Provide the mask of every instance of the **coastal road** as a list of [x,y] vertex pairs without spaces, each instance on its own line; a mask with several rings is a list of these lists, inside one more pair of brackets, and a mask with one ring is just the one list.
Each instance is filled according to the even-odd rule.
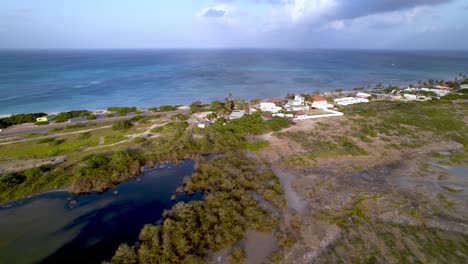
[[[75,124],[100,124],[113,122],[119,120],[125,120],[130,119],[136,115],[130,113],[125,116],[116,116],[112,118],[105,118],[104,115],[98,115],[98,119],[94,120],[88,120],[85,118],[76,118],[70,119],[70,122],[60,123],[54,123],[47,125],[38,126],[31,123],[19,125],[12,126],[2,130],[0,133],[0,138],[11,137],[26,135],[32,133],[43,133],[51,129],[56,128],[64,128],[70,125]],[[189,110],[184,108],[172,111],[164,112],[157,112],[155,113],[146,111],[141,114],[144,116],[159,115],[163,115],[184,114],[189,112]]]

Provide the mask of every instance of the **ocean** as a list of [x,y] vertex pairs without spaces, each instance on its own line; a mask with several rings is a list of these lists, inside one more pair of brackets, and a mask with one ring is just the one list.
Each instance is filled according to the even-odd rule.
[[377,51],[355,50],[74,50],[40,51],[0,50],[0,114],[35,112],[53,112],[77,109],[104,109],[110,106],[127,106],[152,107],[167,104],[185,105],[197,100],[208,102],[215,100],[221,100],[230,93],[235,97],[243,97],[247,99],[280,97],[290,93],[310,93],[318,90],[323,92],[340,88],[345,89],[373,86],[379,83],[397,85],[405,85],[431,79],[454,79],[459,73],[468,74],[468,51]]

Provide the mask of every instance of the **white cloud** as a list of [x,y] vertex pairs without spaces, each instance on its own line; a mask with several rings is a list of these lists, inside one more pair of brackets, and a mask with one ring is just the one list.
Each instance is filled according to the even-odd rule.
[[218,25],[229,26],[234,26],[238,24],[236,17],[239,13],[237,8],[233,6],[224,4],[220,4],[212,7],[203,8],[198,12],[197,17],[200,20],[206,22],[206,21],[213,22]]

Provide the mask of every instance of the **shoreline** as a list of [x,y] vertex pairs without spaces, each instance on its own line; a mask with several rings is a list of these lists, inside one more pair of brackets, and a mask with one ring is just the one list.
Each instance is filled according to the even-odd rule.
[[[82,109],[80,110],[85,110],[90,112],[93,114],[101,114],[112,113],[112,111],[108,111],[107,109],[94,109],[96,110],[90,109]],[[20,112],[22,113],[17,112],[19,113],[9,114],[1,114],[0,112],[0,119],[9,117],[13,115],[34,113],[32,112]],[[73,110],[62,110],[64,111],[45,112],[43,112],[47,114],[47,116],[56,115],[60,113],[70,111],[75,111]],[[151,111],[147,109],[151,108],[152,107],[137,107],[137,110],[142,110]],[[190,107],[187,105],[180,105],[182,106],[178,106],[177,109],[187,109]],[[40,111],[35,111],[38,112],[42,112]]]

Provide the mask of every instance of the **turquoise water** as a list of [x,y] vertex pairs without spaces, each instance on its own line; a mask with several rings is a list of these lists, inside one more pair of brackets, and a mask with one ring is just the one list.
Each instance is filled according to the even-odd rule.
[[[182,186],[183,176],[190,176],[194,169],[194,161],[186,160],[179,167],[172,164],[163,168],[151,169],[141,175],[137,178],[121,184],[104,193],[94,193],[78,196],[74,196],[65,191],[47,193],[20,200],[0,206],[0,263],[99,263],[112,257],[119,244],[126,242],[132,245],[137,240],[139,232],[145,224],[155,223],[162,218],[163,210],[171,208],[176,202],[201,199],[201,194],[191,195],[178,195],[177,201],[171,201],[171,195],[175,194],[176,187]],[[118,195],[114,195],[114,191],[118,191]]]
[[350,89],[379,83],[401,85],[429,79],[452,79],[460,73],[468,74],[468,52],[353,51],[337,50],[153,50],[21,51],[5,51],[0,51],[0,114],[43,111],[50,112],[77,109],[102,109],[115,105],[150,107],[165,104],[187,104],[196,100],[209,101],[223,98],[229,93],[249,99],[284,96],[289,92],[312,92],[316,90],[326,91],[338,88]]

